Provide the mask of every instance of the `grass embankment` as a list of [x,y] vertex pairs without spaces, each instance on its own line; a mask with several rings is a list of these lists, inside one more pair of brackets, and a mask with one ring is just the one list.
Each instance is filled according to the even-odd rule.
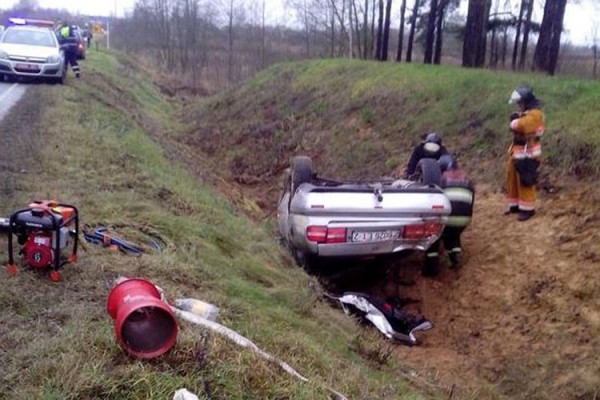
[[[320,302],[308,288],[308,279],[282,251],[268,229],[237,214],[229,201],[203,186],[182,166],[169,160],[157,142],[183,128],[175,119],[178,107],[164,99],[143,73],[117,56],[92,51],[83,66],[83,79],[70,79],[66,86],[32,85],[12,114],[2,123],[3,152],[11,154],[13,169],[4,168],[7,178],[0,197],[0,211],[4,215],[36,198],[54,197],[78,206],[84,223],[130,223],[153,226],[171,246],[162,253],[133,258],[91,246],[81,252],[77,266],[66,266],[60,284],[29,271],[22,271],[13,279],[0,279],[0,397],[14,399],[170,399],[177,388],[185,387],[205,398],[217,399],[250,398],[327,398],[327,394],[316,385],[303,385],[268,363],[214,335],[200,335],[200,330],[183,323],[176,349],[154,361],[135,361],[125,356],[115,343],[112,321],[104,310],[110,281],[120,275],[146,277],[161,286],[170,298],[194,297],[215,303],[221,310],[221,322],[253,340],[262,348],[281,357],[317,383],[326,383],[353,398],[422,398],[400,378],[401,366],[392,358],[380,365],[367,355],[385,352],[385,343],[372,331],[360,332],[349,318]],[[6,260],[5,243],[1,242],[0,259]]]
[[340,60],[325,60],[276,65],[263,72],[240,88],[210,99],[204,107],[190,109],[188,113],[195,121],[196,142],[187,134],[186,141],[216,155],[215,159],[231,177],[245,183],[267,182],[287,166],[290,155],[301,153],[312,155],[318,170],[334,176],[373,177],[390,174],[402,170],[412,147],[423,132],[436,131],[442,134],[448,147],[462,159],[475,177],[499,183],[510,137],[508,128],[509,116],[515,107],[508,104],[508,98],[515,87],[523,83],[531,83],[542,102],[546,117],[547,132],[544,138],[544,174],[586,176],[600,173],[600,82],[572,78],[467,69],[450,66],[432,66]]

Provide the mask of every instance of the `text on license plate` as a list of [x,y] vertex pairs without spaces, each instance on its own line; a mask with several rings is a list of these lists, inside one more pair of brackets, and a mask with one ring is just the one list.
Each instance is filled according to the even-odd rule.
[[33,64],[18,64],[17,63],[16,68],[30,70],[38,70],[39,68],[37,65]]
[[384,231],[356,231],[352,233],[352,242],[374,242],[391,241],[399,238],[400,234],[400,230],[388,230]]

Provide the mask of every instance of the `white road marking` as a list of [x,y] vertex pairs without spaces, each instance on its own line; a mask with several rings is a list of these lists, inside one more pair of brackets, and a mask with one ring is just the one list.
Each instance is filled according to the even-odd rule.
[[15,83],[4,92],[0,97],[0,105],[4,99],[7,98],[11,91],[15,89],[19,84],[18,82],[16,83]]

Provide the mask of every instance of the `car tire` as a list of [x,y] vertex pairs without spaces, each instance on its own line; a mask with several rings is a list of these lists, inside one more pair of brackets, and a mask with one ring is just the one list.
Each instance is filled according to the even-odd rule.
[[4,82],[5,78],[5,75],[4,74],[0,74],[0,82]]
[[442,176],[440,167],[437,161],[429,158],[426,158],[419,161],[416,168],[416,174],[420,183],[427,185],[431,185],[440,186],[441,184]]
[[304,156],[297,156],[292,158],[291,163],[290,191],[289,204],[288,206],[291,205],[291,202],[297,189],[301,184],[310,182],[313,177],[312,165],[312,161],[310,157]]

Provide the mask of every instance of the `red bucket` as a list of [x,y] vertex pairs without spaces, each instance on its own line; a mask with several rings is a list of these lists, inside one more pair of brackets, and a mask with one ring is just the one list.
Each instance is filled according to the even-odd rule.
[[133,357],[147,359],[158,357],[167,352],[176,342],[178,327],[173,313],[168,305],[161,300],[160,291],[150,282],[144,279],[134,278],[123,280],[115,285],[108,296],[107,305],[107,312],[115,321],[115,334],[118,341],[125,350]]

